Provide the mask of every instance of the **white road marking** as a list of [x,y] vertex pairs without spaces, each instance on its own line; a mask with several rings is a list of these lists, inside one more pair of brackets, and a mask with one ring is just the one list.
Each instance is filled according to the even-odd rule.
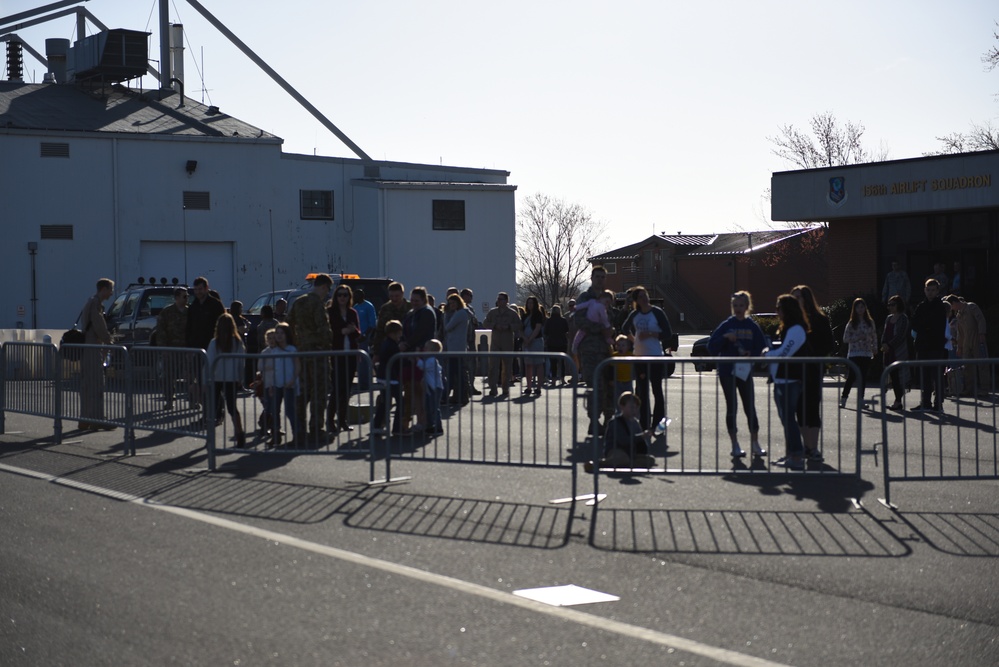
[[788,667],[783,664],[706,644],[674,635],[597,616],[566,607],[556,607],[477,584],[317,543],[196,511],[164,504],[148,499],[68,479],[0,463],[0,470],[45,481],[166,512],[269,541],[347,562],[397,575],[564,620],[595,629],[683,651],[739,667]]

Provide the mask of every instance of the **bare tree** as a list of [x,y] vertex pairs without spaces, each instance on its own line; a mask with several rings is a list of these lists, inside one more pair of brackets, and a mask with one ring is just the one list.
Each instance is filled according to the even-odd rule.
[[598,254],[600,245],[604,242],[605,223],[595,220],[590,212],[580,205],[537,192],[525,199],[517,218],[517,244],[520,302],[528,295],[535,295],[545,308],[577,295],[589,269],[588,258]]
[[802,169],[839,166],[887,159],[888,152],[883,146],[876,151],[866,150],[861,141],[866,128],[861,124],[847,121],[842,127],[831,112],[815,114],[809,122],[811,133],[802,131],[790,124],[782,126],[779,136],[766,138],[774,145],[773,153]]
[[[990,121],[983,124],[973,123],[968,132],[954,132],[944,136],[935,138],[941,143],[941,150],[925,153],[926,156],[953,154],[976,151],[999,150],[999,128],[994,127]],[[999,67],[999,46],[994,46],[982,55],[982,61],[985,66],[985,71],[991,71]],[[999,41],[999,31],[994,31],[993,35],[995,39]]]
[[[999,46],[994,46],[982,56],[982,60],[985,65],[986,71],[991,71],[999,66]],[[999,31],[994,31],[993,35],[996,40],[999,40]],[[999,27],[999,21],[995,24]]]
[[924,155],[941,155],[990,150],[999,150],[999,129],[995,128],[990,121],[983,125],[973,124],[968,132],[963,133],[955,132],[945,136],[936,138],[941,144],[941,150],[928,153]]

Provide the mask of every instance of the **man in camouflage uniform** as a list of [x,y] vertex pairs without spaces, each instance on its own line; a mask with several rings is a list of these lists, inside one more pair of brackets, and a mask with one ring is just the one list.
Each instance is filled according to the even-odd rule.
[[[612,369],[606,368],[611,373],[605,373],[601,378],[597,378],[595,372],[598,365],[604,360],[611,356],[611,350],[607,343],[602,324],[589,320],[586,308],[578,308],[573,312],[572,321],[576,329],[584,331],[585,335],[578,345],[578,354],[582,379],[590,389],[599,394],[599,399],[594,395],[590,402],[590,432],[599,434],[603,431],[598,418],[603,413],[605,425],[613,415],[614,410]],[[595,265],[591,272],[591,286],[579,296],[577,303],[599,298],[605,290],[606,271],[602,265]],[[596,392],[598,381],[600,385]]]
[[[296,403],[296,417],[300,434],[306,439],[299,445],[317,447],[327,443],[324,427],[330,370],[330,360],[328,356],[322,357],[303,358],[301,366],[300,389]],[[297,349],[302,352],[330,351],[332,344],[332,332],[326,308],[326,302],[332,287],[332,280],[328,274],[318,274],[314,280],[312,291],[295,299],[288,318],[294,333],[294,338]],[[307,419],[307,405],[309,414]]]
[[[157,317],[156,336],[156,347],[176,347],[181,348],[186,345],[187,314],[188,306],[188,292],[186,288],[178,287],[174,291],[174,303],[170,304],[163,308]],[[188,376],[184,363],[185,359],[178,353],[170,352],[163,354],[163,369],[165,409],[170,410],[174,407],[174,394],[178,378]]]
[[[378,355],[386,336],[385,331],[386,324],[394,319],[402,323],[411,309],[411,304],[404,299],[405,291],[404,286],[398,282],[391,282],[387,289],[389,300],[382,305],[379,310],[371,349],[373,353],[372,361],[376,366],[380,362]],[[402,409],[404,421],[399,421],[408,425],[412,412],[411,395],[407,393],[403,398]],[[398,374],[402,370],[382,369],[383,374],[390,371],[394,374]],[[400,363],[397,359],[396,364]]]
[[[519,313],[516,308],[509,305],[509,298],[507,292],[499,292],[495,303],[495,307],[488,312],[483,323],[483,327],[492,330],[490,352],[510,352],[514,351],[515,338],[522,325]],[[497,394],[497,385],[501,384],[503,397],[509,397],[509,386],[513,376],[512,359],[508,357],[490,357],[488,381],[489,387],[489,396],[494,398]]]

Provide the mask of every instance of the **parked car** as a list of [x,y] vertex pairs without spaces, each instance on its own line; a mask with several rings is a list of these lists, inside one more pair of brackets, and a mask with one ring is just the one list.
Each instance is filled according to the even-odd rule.
[[165,279],[161,279],[161,284],[146,283],[140,277],[139,282],[131,284],[115,298],[106,315],[109,331],[114,344],[129,347],[136,345],[149,345],[157,323],[157,317],[164,307],[174,302],[174,290],[178,287],[188,288],[180,283],[167,284]]
[[[277,301],[282,298],[287,301],[289,310],[297,298],[311,291],[313,278],[317,274],[311,273],[306,275],[306,281],[297,288],[278,290],[262,294],[255,299],[249,308],[245,309],[244,315],[250,323],[250,333],[255,332],[257,325],[262,318],[261,311],[265,305],[269,305],[273,308]],[[334,288],[341,284],[349,285],[352,290],[359,288],[364,288],[366,299],[374,305],[376,312],[388,299],[388,285],[392,282],[392,278],[363,278],[356,274],[330,274],[334,282]],[[255,348],[255,339],[251,336],[250,342]]]

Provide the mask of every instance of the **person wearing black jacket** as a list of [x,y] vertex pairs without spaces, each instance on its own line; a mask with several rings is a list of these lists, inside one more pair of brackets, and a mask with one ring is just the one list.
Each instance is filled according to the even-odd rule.
[[[190,348],[207,349],[215,334],[216,325],[220,317],[227,311],[221,301],[209,293],[209,283],[205,277],[199,275],[192,284],[194,299],[188,306],[187,312],[186,335],[186,346]],[[196,376],[192,381],[192,399],[196,402],[203,402],[203,397],[198,384],[199,380]],[[224,415],[223,406],[220,402],[216,407],[215,421],[219,421]]]
[[[805,452],[805,456],[810,460],[818,462],[823,461],[823,456],[819,448],[819,437],[821,426],[820,408],[822,397],[822,379],[824,372],[824,364],[807,364],[804,370],[803,389],[798,409]],[[808,322],[807,341],[810,349],[809,356],[824,357],[831,355],[835,347],[835,341],[829,318],[823,313],[811,288],[806,285],[798,285],[792,289],[791,294],[798,302]]]
[[[926,300],[917,305],[912,318],[912,330],[915,334],[915,344],[916,360],[943,360],[947,358],[945,333],[947,316],[947,309],[939,295],[940,283],[935,279],[930,278],[925,282],[924,293]],[[943,390],[941,374],[943,369],[942,365],[938,367],[920,367],[921,404],[912,411],[942,411]]]

